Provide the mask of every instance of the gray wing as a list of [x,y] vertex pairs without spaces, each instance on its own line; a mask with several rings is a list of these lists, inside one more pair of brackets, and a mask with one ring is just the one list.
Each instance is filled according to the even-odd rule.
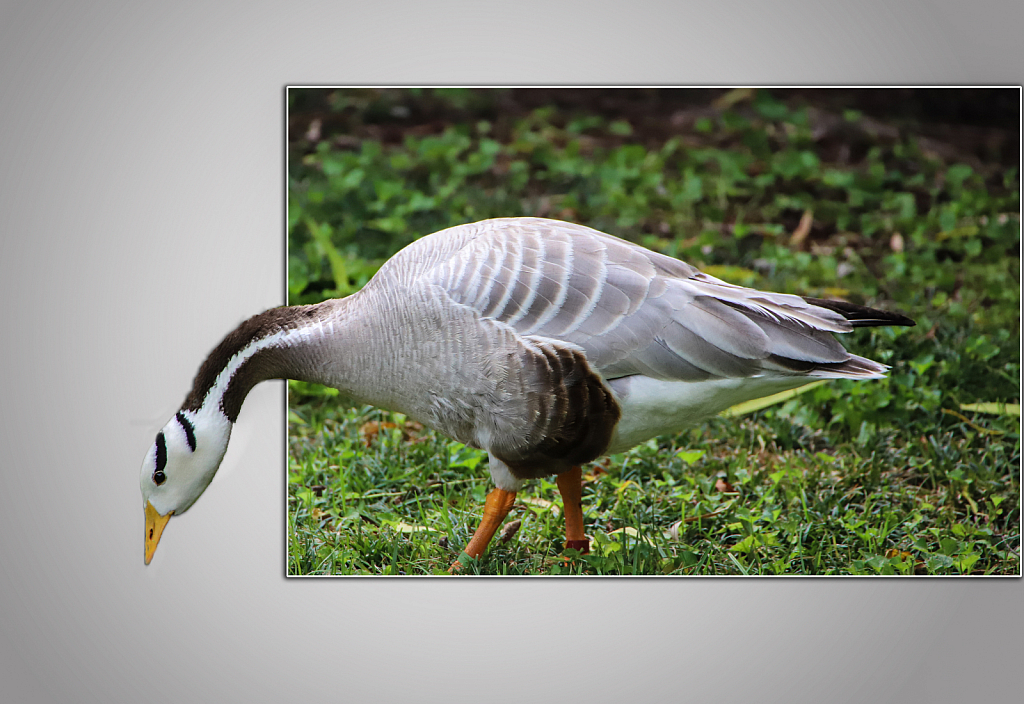
[[[589,364],[606,379],[639,374],[658,379],[690,381],[775,374],[860,378],[880,377],[886,367],[848,353],[830,333],[851,331],[853,325],[840,313],[808,302],[798,296],[763,292],[722,282],[684,263],[586,227],[552,220],[517,218],[485,221],[443,232],[420,241],[422,256],[417,282],[442,288],[453,303],[473,309],[480,317],[508,325],[524,338],[566,343],[584,351]],[[429,240],[445,235],[433,246]]]

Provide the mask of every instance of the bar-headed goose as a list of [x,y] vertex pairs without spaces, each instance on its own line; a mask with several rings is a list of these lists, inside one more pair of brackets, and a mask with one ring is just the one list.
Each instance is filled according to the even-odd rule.
[[487,496],[482,522],[464,551],[473,558],[482,554],[526,479],[554,475],[564,499],[567,546],[587,550],[580,501],[582,464],[703,420],[737,403],[829,378],[878,379],[887,367],[847,352],[831,335],[862,326],[915,324],[904,316],[845,303],[763,292],[725,283],[675,259],[580,225],[538,218],[506,218],[453,227],[418,240],[388,260],[360,293],[314,305],[275,308],[250,318],[225,337],[200,368],[183,406],[158,434],[140,470],[146,522],[145,559],[149,564],[168,519],[187,510],[209,485],[225,453],[232,425],[249,390],[260,381],[282,377],[337,387],[356,400],[403,413],[467,445],[487,450],[495,489]]

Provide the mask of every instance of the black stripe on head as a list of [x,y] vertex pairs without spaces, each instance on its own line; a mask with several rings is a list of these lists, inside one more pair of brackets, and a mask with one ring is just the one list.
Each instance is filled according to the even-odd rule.
[[196,440],[194,432],[194,428],[192,424],[182,411],[176,413],[176,419],[183,429],[186,435],[187,444],[193,453],[196,449]]
[[153,479],[156,484],[162,484],[165,478],[164,470],[166,466],[167,455],[165,438],[163,432],[159,432],[156,437],[156,468],[153,475]]

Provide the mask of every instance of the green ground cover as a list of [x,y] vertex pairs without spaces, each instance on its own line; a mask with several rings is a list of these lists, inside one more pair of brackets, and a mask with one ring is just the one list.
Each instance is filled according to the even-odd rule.
[[[1020,269],[1019,174],[1016,168],[922,135],[914,123],[890,124],[851,110],[825,111],[779,91],[733,91],[664,116],[601,108],[599,101],[522,107],[514,92],[448,89],[303,91],[291,89],[288,163],[289,303],[308,303],[357,291],[390,255],[418,237],[449,226],[491,217],[536,215],[579,222],[670,254],[732,283],[899,310],[917,320],[916,328],[862,330],[842,338],[851,351],[893,366],[888,380],[865,382],[834,381],[763,409],[716,419],[673,437],[663,437],[584,468],[584,517],[593,545],[590,556],[562,551],[561,501],[552,481],[535,481],[520,494],[507,522],[522,521],[518,532],[464,568],[470,574],[1018,574],[1020,570]],[[349,405],[331,389],[289,382],[288,574],[443,574],[474,531],[489,485],[486,455],[443,438],[397,414]]]

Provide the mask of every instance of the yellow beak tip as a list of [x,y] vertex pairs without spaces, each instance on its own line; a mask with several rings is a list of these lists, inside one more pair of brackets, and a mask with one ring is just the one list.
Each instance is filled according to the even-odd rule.
[[145,565],[150,564],[164,529],[171,516],[174,514],[173,510],[164,515],[160,515],[148,500],[145,507],[145,541],[144,545],[145,551]]

